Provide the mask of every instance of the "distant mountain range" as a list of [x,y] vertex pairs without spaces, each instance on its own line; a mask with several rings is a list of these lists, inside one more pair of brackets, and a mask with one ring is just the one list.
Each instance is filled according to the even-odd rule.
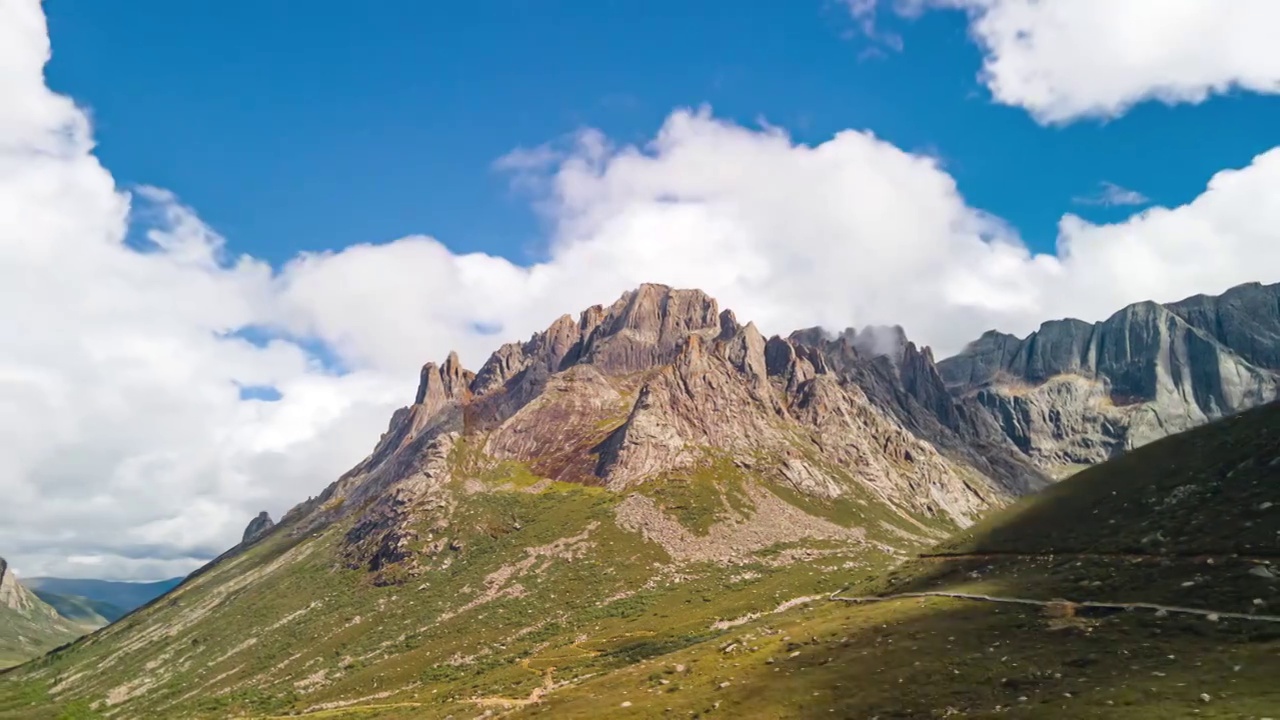
[[177,586],[183,578],[175,578],[153,582],[127,582],[92,579],[73,579],[50,577],[36,577],[23,580],[26,586],[62,612],[61,603],[73,612],[83,612],[72,608],[83,608],[97,613],[108,622],[114,622],[129,612],[146,604]]
[[[1058,321],[1023,339],[991,333],[941,364],[897,328],[806,330],[768,338],[700,291],[645,284],[612,303],[559,319],[526,341],[503,345],[474,373],[455,356],[424,366],[413,403],[397,411],[370,456],[274,523],[264,514],[252,520],[240,543],[141,610],[46,658],[0,677],[0,720],[54,718],[83,706],[110,716],[212,718],[342,712],[364,717],[433,718],[539,714],[560,718],[703,716],[787,718],[985,716],[1025,707],[1027,717],[1183,717],[1208,706],[1221,717],[1260,717],[1280,699],[1274,680],[1280,635],[1244,622],[1278,608],[1280,405],[1240,411],[1274,400],[1280,355],[1280,291],[1257,284],[1168,305],[1137,304],[1098,324]],[[1081,602],[1158,603],[1138,614]],[[1233,416],[1176,438],[1156,439],[1228,414]],[[1055,485],[1049,478],[1101,463]]]

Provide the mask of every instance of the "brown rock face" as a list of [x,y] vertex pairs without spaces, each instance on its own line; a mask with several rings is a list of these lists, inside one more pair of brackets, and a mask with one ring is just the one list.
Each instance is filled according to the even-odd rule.
[[643,285],[637,290],[626,294],[610,307],[602,320],[585,342],[581,361],[595,365],[608,375],[624,375],[654,368],[672,362],[688,335],[700,333],[714,336],[720,332],[719,312],[716,301],[699,290],[675,290],[661,285]]
[[470,388],[475,378],[475,374],[463,369],[456,352],[451,352],[443,365],[438,367],[433,363],[427,363],[421,371],[420,384],[415,401],[415,405],[422,405],[428,415],[433,414],[450,401],[465,401],[470,392]]
[[1005,493],[1020,495],[1044,486],[1050,480],[1007,437],[975,398],[954,398],[948,391],[930,350],[918,347],[906,339],[900,328],[878,328],[859,331],[849,329],[832,338],[818,328],[793,333],[791,339],[812,356],[816,355],[820,366],[840,379],[845,386],[858,388],[870,403],[955,463],[969,467],[998,484]]
[[628,405],[623,394],[627,387],[626,383],[613,383],[594,365],[577,365],[548,379],[543,392],[517,411],[490,435],[484,450],[495,459],[524,461],[534,473],[552,479],[592,484],[600,482],[594,471],[594,447],[606,437],[608,430],[626,416]]

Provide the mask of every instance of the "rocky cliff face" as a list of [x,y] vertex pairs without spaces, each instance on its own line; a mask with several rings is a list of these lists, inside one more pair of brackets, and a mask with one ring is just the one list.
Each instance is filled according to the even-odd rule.
[[[930,354],[908,342],[900,330],[871,329],[830,339],[812,330],[766,340],[752,323],[743,324],[703,292],[646,284],[609,305],[587,308],[576,320],[566,314],[527,341],[501,346],[475,374],[464,369],[453,353],[442,365],[425,365],[414,404],[397,412],[373,454],[317,497],[291,510],[282,523],[297,523],[298,533],[356,514],[348,539],[350,562],[379,569],[411,558],[410,548],[446,531],[455,499],[449,483],[458,480],[460,463],[474,462],[473,475],[501,463],[516,463],[545,480],[600,486],[624,496],[648,482],[726,462],[765,482],[823,501],[869,497],[903,515],[965,526],[982,512],[1046,481],[974,403],[949,396]],[[421,530],[423,517],[434,517],[434,531]]]
[[17,582],[16,576],[10,571],[6,561],[0,557],[0,607],[16,610],[28,610],[30,605],[30,594],[25,592],[24,588]]
[[1237,287],[1218,297],[1198,296],[1166,306],[1147,301],[1124,308],[1103,322],[1091,324],[1076,320],[1050,321],[1024,339],[990,331],[963,352],[938,364],[946,385],[958,398],[975,400],[1023,452],[1044,466],[1092,464],[1164,436],[1277,399],[1280,388],[1280,285],[1264,286],[1256,283]]
[[872,403],[919,437],[925,439],[954,461],[973,468],[1000,484],[1004,490],[1014,495],[1022,495],[1044,486],[1049,480],[1005,434],[1002,429],[973,397],[954,397],[948,390],[929,348],[920,348],[908,340],[901,328],[883,328],[849,329],[832,338],[817,328],[792,333],[791,340],[820,354],[825,365],[846,383],[859,387]]

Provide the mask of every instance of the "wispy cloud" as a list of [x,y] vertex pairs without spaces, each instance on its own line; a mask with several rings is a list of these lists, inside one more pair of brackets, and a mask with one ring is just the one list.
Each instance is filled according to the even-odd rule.
[[903,42],[901,36],[895,33],[883,30],[877,23],[877,8],[880,0],[838,0],[845,7],[857,26],[856,30],[851,30],[844,34],[847,40],[860,36],[872,43],[861,51],[858,57],[859,61],[883,59],[888,56],[886,51],[902,52]]
[[1145,205],[1149,203],[1150,199],[1142,193],[1108,181],[1102,181],[1098,187],[1098,191],[1091,195],[1074,197],[1073,201],[1078,204],[1112,207]]

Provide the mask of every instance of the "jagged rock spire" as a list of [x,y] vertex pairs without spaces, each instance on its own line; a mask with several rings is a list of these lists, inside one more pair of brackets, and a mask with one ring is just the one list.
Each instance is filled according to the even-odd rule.
[[456,352],[451,351],[442,366],[438,366],[433,362],[429,362],[422,368],[418,390],[415,399],[415,405],[427,405],[432,412],[451,400],[461,400],[465,398],[475,377],[474,373],[464,369]]
[[18,610],[27,610],[31,604],[31,597],[18,582],[16,577],[4,559],[0,557],[0,606]]
[[274,527],[275,523],[266,511],[262,511],[249,523],[244,532],[242,540],[242,544],[248,544],[255,541],[264,535]]

